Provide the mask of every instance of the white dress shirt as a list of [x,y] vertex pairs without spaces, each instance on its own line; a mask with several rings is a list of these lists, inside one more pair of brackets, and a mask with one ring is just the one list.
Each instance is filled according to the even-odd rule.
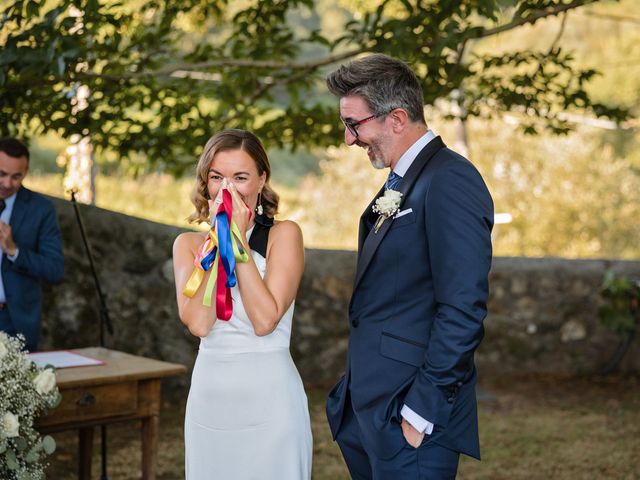
[[[5,199],[5,208],[0,215],[0,220],[6,224],[9,224],[15,201],[17,194],[17,192]],[[6,296],[3,282],[2,277],[1,268],[0,271],[0,303],[6,303]],[[15,254],[12,256],[7,255],[8,259],[13,262],[17,259],[19,252],[17,248]],[[5,254],[1,249],[0,251],[0,264],[2,261],[2,259]]]
[[403,153],[393,170],[397,174],[403,177],[406,173],[413,162],[422,149],[432,140],[437,137],[432,130],[429,130],[421,137],[408,149]]

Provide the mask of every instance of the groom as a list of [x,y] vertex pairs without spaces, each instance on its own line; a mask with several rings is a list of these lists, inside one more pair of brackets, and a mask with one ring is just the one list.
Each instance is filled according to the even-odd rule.
[[440,137],[429,130],[424,119],[422,87],[413,72],[402,62],[378,53],[349,63],[330,74],[326,81],[329,90],[339,98],[346,144],[364,147],[374,168],[389,168],[389,179],[360,218],[357,272],[349,310],[350,335],[345,374],[329,394],[326,411],[330,425],[353,479],[447,479],[456,477],[460,452],[479,459],[474,353],[483,336],[483,321],[487,312],[488,278],[491,262],[492,199],[477,169],[466,159],[446,147]]

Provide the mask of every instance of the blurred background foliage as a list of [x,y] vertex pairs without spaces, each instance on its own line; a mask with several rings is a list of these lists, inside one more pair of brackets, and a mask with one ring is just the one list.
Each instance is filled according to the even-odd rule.
[[[438,101],[454,105],[460,117],[492,118],[505,112],[517,115],[522,129],[530,133],[543,130],[564,134],[571,126],[565,114],[587,114],[623,122],[630,113],[624,104],[592,98],[585,89],[597,73],[592,65],[580,65],[572,52],[560,43],[568,16],[597,4],[597,0],[388,0],[358,3],[352,9],[337,0],[178,0],[174,1],[21,0],[2,3],[0,69],[0,134],[25,136],[53,131],[65,139],[90,135],[93,147],[124,169],[143,171],[160,168],[182,174],[214,130],[234,126],[254,131],[271,148],[325,147],[336,143],[342,134],[336,103],[323,86],[324,75],[339,63],[364,53],[381,52],[403,58],[413,67],[423,84],[425,105],[434,105]],[[502,42],[500,48],[486,48],[482,43],[511,35],[557,18],[562,22],[547,32],[548,38],[526,43]],[[332,8],[331,25],[323,19]]]
[[[640,258],[640,144],[638,116],[640,100],[640,18],[636,1],[412,1],[334,0],[263,2],[180,2],[81,2],[83,27],[71,34],[78,19],[68,14],[72,2],[0,2],[3,11],[0,92],[0,128],[3,134],[30,136],[33,158],[27,186],[64,197],[57,158],[72,134],[91,134],[100,173],[97,177],[97,205],[162,222],[186,225],[194,162],[205,141],[218,127],[231,126],[253,129],[265,140],[273,164],[274,182],[282,196],[281,216],[301,222],[308,247],[356,248],[357,217],[381,185],[385,173],[373,171],[361,149],[339,146],[343,134],[336,110],[337,102],[323,89],[323,75],[347,58],[363,52],[380,51],[403,58],[415,68],[424,84],[428,124],[452,147],[465,151],[481,171],[494,196],[496,211],[512,215],[512,223],[497,225],[494,234],[496,255]],[[73,113],[72,98],[79,85],[90,85],[89,108]],[[56,4],[60,10],[56,22],[41,20]],[[29,40],[15,38],[30,31]]]

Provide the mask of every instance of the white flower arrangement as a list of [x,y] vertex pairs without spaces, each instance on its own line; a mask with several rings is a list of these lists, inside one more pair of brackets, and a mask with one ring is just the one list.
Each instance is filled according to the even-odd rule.
[[386,219],[394,216],[398,212],[403,194],[395,190],[389,189],[385,191],[384,195],[378,198],[375,202],[375,204],[372,209],[374,213],[380,214],[374,226],[375,233],[377,233],[382,224]]
[[49,436],[42,437],[33,427],[34,420],[49,409],[58,405],[61,399],[53,369],[46,367],[42,369],[32,362],[23,350],[24,342],[23,337],[13,338],[0,331],[0,480],[37,480],[45,478],[43,459],[55,451],[55,440]]

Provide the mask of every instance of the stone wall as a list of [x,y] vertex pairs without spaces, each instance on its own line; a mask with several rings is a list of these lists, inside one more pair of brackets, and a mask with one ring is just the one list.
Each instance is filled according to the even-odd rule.
[[[595,372],[617,346],[617,337],[599,325],[596,313],[600,300],[598,293],[604,271],[610,268],[621,274],[640,275],[640,262],[519,258],[495,258],[491,277],[490,313],[485,322],[486,334],[477,356],[479,367],[496,371],[565,372]],[[103,290],[107,295],[107,301],[115,333],[107,336],[107,347],[192,366],[199,342],[181,325],[177,314],[171,259],[172,242],[181,229],[131,217],[82,204],[80,208],[91,243]],[[344,366],[348,329],[346,315],[355,268],[356,252],[307,249],[306,267],[296,306],[291,352],[306,383],[329,384],[341,374]],[[46,286],[42,349],[77,348],[99,344],[99,317],[97,296],[72,206],[69,202],[54,198],[63,232],[66,274],[60,285]],[[625,369],[640,370],[637,341],[623,363]],[[171,382],[177,386],[187,385],[188,376]]]

